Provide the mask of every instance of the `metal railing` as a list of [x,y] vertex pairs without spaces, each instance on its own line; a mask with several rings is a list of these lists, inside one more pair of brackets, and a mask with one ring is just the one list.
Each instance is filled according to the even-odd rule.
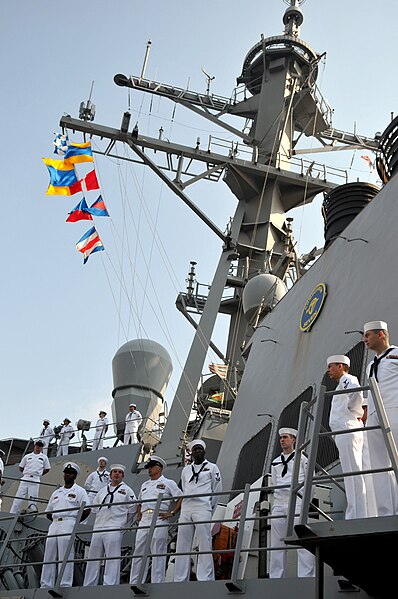
[[[302,498],[302,502],[300,518],[300,524],[306,524],[308,520],[308,513],[311,503],[312,488],[314,483],[328,482],[333,483],[343,490],[338,481],[349,477],[383,473],[393,471],[398,484],[398,453],[377,382],[374,378],[370,377],[368,386],[354,387],[351,392],[371,391],[379,424],[372,426],[360,426],[354,429],[347,429],[335,431],[321,431],[325,401],[326,397],[350,393],[350,389],[327,391],[325,386],[321,386],[318,398],[302,404],[300,410],[298,433],[296,444],[296,455],[300,458],[294,460],[287,521],[287,538],[292,537],[297,500]],[[319,438],[360,432],[365,433],[379,429],[383,435],[391,465],[381,468],[374,468],[349,472],[343,472],[333,476],[323,469],[323,474],[315,475],[317,465],[316,460],[319,442]],[[304,481],[299,481],[299,474],[301,455],[308,449],[307,475]],[[312,424],[309,435],[310,441],[304,442],[307,420]],[[315,405],[315,415],[310,412]]]
[[[165,498],[159,494],[150,524],[146,526],[140,525],[139,529],[149,529],[149,534],[142,554],[135,554],[132,549],[118,557],[107,557],[99,558],[105,562],[109,560],[138,558],[142,559],[137,589],[144,589],[145,566],[148,558],[164,556],[168,559],[172,557],[187,555],[195,556],[209,554],[217,555],[230,554],[234,556],[228,588],[239,590],[243,588],[243,583],[239,578],[239,570],[242,556],[246,553],[257,553],[277,551],[281,547],[257,546],[243,546],[245,526],[249,522],[258,523],[284,517],[279,515],[273,516],[270,512],[266,515],[248,514],[249,497],[251,493],[272,493],[276,489],[286,489],[291,485],[271,485],[253,488],[248,483],[243,490],[233,490],[234,494],[243,492],[242,504],[239,517],[214,519],[199,521],[194,524],[221,524],[238,529],[235,546],[222,549],[210,549],[206,551],[198,551],[194,549],[188,552],[167,551],[166,553],[151,553],[151,543],[155,528],[166,527],[172,530],[176,527],[191,526],[189,522],[183,523],[160,521],[158,518],[162,502],[171,502],[180,498],[187,499],[202,497],[206,498],[228,496],[232,493],[231,489],[220,493],[185,495],[179,497]],[[130,532],[136,529],[131,526],[93,530],[85,526],[80,526],[80,519],[86,507],[94,510],[102,507],[101,504],[88,505],[82,504],[79,508],[72,508],[68,511],[77,513],[72,532],[68,532],[55,535],[48,535],[45,530],[38,530],[39,538],[35,536],[35,541],[58,537],[69,537],[69,541],[65,555],[54,561],[31,560],[5,563],[3,559],[6,549],[12,547],[16,543],[18,547],[33,540],[31,536],[24,527],[19,531],[18,521],[23,524],[27,520],[31,528],[32,517],[36,521],[48,515],[55,516],[60,512],[64,513],[65,509],[52,510],[47,512],[38,512],[34,514],[0,514],[0,529],[8,522],[8,528],[5,538],[0,543],[0,578],[3,567],[13,571],[18,571],[22,568],[28,568],[41,567],[44,563],[57,565],[58,571],[54,591],[61,596],[60,585],[67,563],[81,564],[90,561],[98,561],[99,557],[82,559],[81,555],[70,560],[69,554],[76,540],[83,534],[102,534],[115,531]],[[136,505],[139,501],[134,501],[127,504],[123,502],[115,502],[111,505]],[[286,547],[290,551],[297,551],[297,547]],[[139,503],[154,502],[153,498]]]

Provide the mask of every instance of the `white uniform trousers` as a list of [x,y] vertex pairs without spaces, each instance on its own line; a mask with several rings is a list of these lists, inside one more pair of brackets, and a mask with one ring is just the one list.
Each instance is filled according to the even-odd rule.
[[[364,476],[366,491],[366,495],[367,517],[377,517],[377,509],[375,493],[373,477],[372,473]],[[370,470],[371,466],[368,443],[368,432],[363,432],[364,440],[363,444],[362,463],[362,470]]]
[[[155,528],[150,547],[151,554],[162,554],[166,553],[168,532],[167,521],[158,519],[157,523],[164,525]],[[149,532],[149,528],[142,528],[150,526],[152,519],[153,513],[143,512],[141,520],[137,531],[135,545],[134,554],[142,555]],[[151,574],[151,583],[160,583],[165,582],[166,556],[162,557],[152,557]],[[141,583],[138,579],[142,562],[142,557],[133,558],[132,562],[130,578],[130,584],[139,584]],[[146,580],[149,564],[149,557],[146,563],[142,582]]]
[[103,446],[104,436],[103,431],[97,432],[96,430],[93,440],[92,445],[92,449],[93,451],[98,450],[103,448]]
[[120,568],[121,548],[123,533],[119,531],[107,532],[102,531],[96,533],[94,529],[93,533],[88,556],[89,559],[98,558],[98,561],[90,561],[87,563],[83,586],[95,586],[98,582],[101,564],[101,559],[105,556],[119,559],[106,560],[103,579],[103,585],[116,585],[120,584]]
[[[192,549],[192,543],[195,531],[197,538],[199,547],[199,551],[212,551],[211,523],[212,511],[209,509],[201,509],[195,508],[191,511],[183,510],[180,514],[176,549],[176,553],[183,552],[190,552]],[[214,566],[212,554],[198,555],[196,576],[199,581],[210,581],[214,580]],[[174,582],[182,582],[189,581],[191,559],[191,555],[177,555],[175,559]],[[204,524],[196,524],[194,523],[206,520],[210,523]]]
[[[377,514],[379,516],[393,515],[397,513],[397,497],[398,489],[394,471],[383,473],[373,474],[374,489],[376,498]],[[367,432],[370,460],[372,469],[387,467],[391,465],[386,446],[381,430],[376,430]],[[386,411],[390,426],[396,444],[398,447],[398,408],[388,408]],[[377,416],[375,412],[368,416],[367,426],[373,426],[379,424]]]
[[126,445],[130,444],[128,443],[130,442],[131,444],[135,444],[139,443],[137,435],[137,431],[131,432],[126,432],[125,430],[124,434],[124,438],[123,443]]
[[[286,518],[276,518],[271,520],[271,548],[280,547],[281,549],[270,552],[270,563],[269,574],[270,578],[282,578],[286,576],[287,552],[285,543],[280,539],[286,538],[287,522]],[[315,558],[311,553],[304,549],[297,549],[298,563],[298,577],[315,577]],[[274,506],[272,509],[272,516],[286,516],[287,512],[287,506]],[[296,517],[294,523],[298,524],[300,518]]]
[[[364,433],[360,432],[350,433],[342,435],[338,435],[334,438],[339,454],[342,471],[348,473],[348,472],[361,471],[363,468],[362,462],[363,442],[363,437]],[[363,518],[367,518],[366,491],[364,476],[358,475],[344,478],[344,481],[347,504],[345,516],[346,519]],[[356,420],[341,426],[341,431],[344,428],[358,428],[362,424]]]
[[39,494],[40,481],[40,477],[33,477],[29,480],[23,480],[21,481],[10,511],[10,513],[15,513],[19,512],[22,504],[25,498],[28,498],[28,504],[36,506],[36,502],[35,500]]
[[[41,580],[40,584],[41,588],[50,588],[54,587],[56,580],[57,572],[62,564],[48,563],[45,562],[62,561],[65,556],[67,548],[71,533],[75,524],[75,518],[63,518],[62,521],[53,521],[49,527],[44,554]],[[71,587],[73,583],[74,564],[68,561],[61,582],[61,586],[67,587]],[[68,559],[73,561],[74,557],[74,547],[72,546]],[[50,535],[56,535],[61,534],[66,535],[58,537]]]
[[43,444],[44,444],[42,449],[42,453],[47,456],[48,454],[49,442],[48,438],[44,437],[41,437],[40,440],[42,440]]
[[59,443],[56,456],[63,456],[68,455],[69,445],[70,438],[65,439],[61,436]]

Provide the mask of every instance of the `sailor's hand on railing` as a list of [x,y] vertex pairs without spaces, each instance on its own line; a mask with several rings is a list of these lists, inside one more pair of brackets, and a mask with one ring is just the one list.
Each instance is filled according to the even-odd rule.
[[170,511],[166,512],[160,512],[159,514],[159,518],[162,520],[166,520],[174,516],[175,514],[175,512],[173,511]]

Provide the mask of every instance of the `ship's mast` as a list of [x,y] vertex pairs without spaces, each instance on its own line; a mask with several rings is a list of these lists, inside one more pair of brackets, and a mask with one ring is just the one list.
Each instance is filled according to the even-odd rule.
[[[230,326],[225,359],[233,376],[236,367],[243,371],[242,345],[254,329],[243,316],[242,291],[247,283],[261,273],[269,273],[282,280],[286,278],[292,264],[297,264],[292,235],[290,219],[286,219],[286,212],[303,203],[309,203],[320,192],[330,190],[334,185],[327,181],[326,170],[314,172],[313,163],[299,163],[299,170],[295,169],[292,160],[297,139],[303,135],[329,139],[346,143],[348,139],[339,139],[332,128],[330,108],[320,95],[316,85],[319,57],[307,43],[298,38],[303,20],[300,0],[290,0],[283,17],[284,31],[282,35],[262,39],[247,53],[238,82],[245,93],[242,98],[227,99],[207,93],[203,94],[133,76],[115,75],[115,82],[119,85],[166,97],[233,133],[252,149],[252,160],[240,160],[233,150],[227,156],[176,144],[139,135],[137,126],[129,133],[129,113],[125,113],[120,130],[64,117],[60,120],[62,127],[110,139],[110,143],[104,153],[110,155],[117,140],[127,143],[142,163],[150,167],[197,215],[223,242],[222,252],[209,293],[201,302],[195,302],[192,293],[180,294],[177,303],[182,311],[194,303],[200,318],[174,399],[158,453],[169,461],[180,454],[179,447],[185,432],[218,313],[230,314]],[[185,190],[187,186],[199,180],[219,178],[221,174],[238,201],[235,214],[225,234],[190,200]],[[222,120],[226,113],[251,121],[249,134]],[[360,147],[372,147],[374,140],[359,140],[351,134],[350,143]],[[155,161],[165,154],[172,178]],[[233,298],[222,300],[225,287],[234,289]],[[190,166],[193,162],[203,168],[200,172],[190,173]],[[231,276],[231,263],[237,267]],[[151,149],[155,151],[152,159],[149,155]]]

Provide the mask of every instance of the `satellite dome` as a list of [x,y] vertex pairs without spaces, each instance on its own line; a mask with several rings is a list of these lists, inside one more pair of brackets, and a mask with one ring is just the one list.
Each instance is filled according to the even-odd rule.
[[244,289],[242,298],[243,304],[243,308],[246,319],[250,322],[260,305],[263,304],[262,310],[268,311],[272,309],[280,300],[286,294],[287,290],[286,286],[280,278],[274,275],[262,273],[249,280]]
[[166,349],[158,343],[152,340],[144,339],[136,339],[126,343],[118,349],[113,359],[112,364],[114,388],[114,392],[119,389],[131,387],[145,388],[151,390],[159,396],[162,397],[173,370],[170,356]]

